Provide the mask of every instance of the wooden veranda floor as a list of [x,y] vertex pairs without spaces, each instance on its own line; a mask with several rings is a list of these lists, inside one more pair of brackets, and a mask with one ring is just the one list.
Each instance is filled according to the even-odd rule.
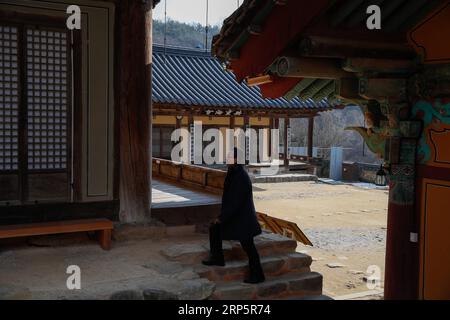
[[181,207],[196,206],[220,204],[221,200],[220,196],[192,189],[183,185],[178,185],[174,183],[156,179],[152,179],[152,208],[156,209],[163,208],[172,208]]

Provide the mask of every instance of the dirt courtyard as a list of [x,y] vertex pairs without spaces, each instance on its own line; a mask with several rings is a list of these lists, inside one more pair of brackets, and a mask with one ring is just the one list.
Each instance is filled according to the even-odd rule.
[[[257,210],[279,218],[295,222],[313,243],[313,247],[298,244],[297,251],[311,255],[313,259],[312,270],[319,272],[324,276],[323,293],[334,298],[351,299],[356,298],[369,299],[382,297],[383,286],[388,196],[388,190],[370,189],[348,185],[331,185],[323,183],[309,182],[287,182],[283,183],[254,183],[254,197]],[[363,278],[370,270],[379,270],[381,283],[377,286],[369,281],[369,287]]]

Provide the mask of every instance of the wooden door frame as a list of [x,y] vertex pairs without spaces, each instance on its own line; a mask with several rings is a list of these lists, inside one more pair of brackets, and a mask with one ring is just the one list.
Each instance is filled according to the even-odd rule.
[[[82,99],[80,95],[82,86],[82,54],[81,31],[77,30],[72,32],[67,29],[65,18],[29,14],[0,10],[0,20],[2,25],[18,28],[17,37],[17,57],[19,85],[18,90],[19,101],[18,106],[18,151],[19,163],[17,172],[19,181],[18,190],[18,199],[19,205],[25,205],[36,204],[36,201],[29,201],[28,178],[29,174],[28,163],[28,142],[27,127],[28,123],[27,78],[26,70],[27,30],[38,30],[42,28],[59,32],[65,32],[67,44],[67,63],[66,67],[67,79],[67,89],[66,98],[67,102],[66,131],[66,155],[67,161],[65,170],[32,170],[33,173],[54,173],[63,172],[67,174],[67,201],[62,201],[63,203],[81,200],[81,189],[82,163],[81,159],[82,149],[81,137],[82,119]],[[60,203],[59,199],[53,201],[38,201],[42,203]],[[72,47],[72,40],[75,45]],[[72,121],[75,125],[72,128]]]

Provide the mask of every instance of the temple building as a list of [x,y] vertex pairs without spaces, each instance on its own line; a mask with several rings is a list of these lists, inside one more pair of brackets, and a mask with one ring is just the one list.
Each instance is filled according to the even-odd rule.
[[[279,128],[281,118],[286,129],[289,125],[289,120],[293,118],[309,118],[309,140],[311,148],[314,118],[320,111],[326,111],[339,106],[337,101],[328,101],[329,91],[311,91],[308,96],[299,97],[270,99],[263,99],[258,85],[262,82],[242,83],[236,82],[234,75],[225,71],[224,67],[209,51],[158,46],[153,46],[153,127],[152,131],[153,151],[153,157],[170,159],[172,149],[174,144],[171,140],[171,134],[177,128],[190,128],[195,121],[201,121],[203,132],[211,128],[220,128],[226,144],[226,136],[225,129],[244,129],[252,128],[257,130]],[[284,148],[281,157],[289,160],[288,148]],[[270,142],[268,138],[263,150],[270,150]],[[279,137],[283,141],[290,141],[289,137]],[[287,134],[290,130],[283,130]]]

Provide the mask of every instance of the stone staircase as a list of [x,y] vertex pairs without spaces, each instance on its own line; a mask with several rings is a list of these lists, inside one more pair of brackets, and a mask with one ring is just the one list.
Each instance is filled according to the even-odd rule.
[[172,261],[176,261],[186,265],[193,265],[194,271],[201,277],[215,283],[215,289],[210,299],[231,300],[286,299],[300,299],[321,296],[322,292],[322,277],[319,273],[311,272],[310,267],[312,260],[310,256],[295,251],[298,242],[278,235],[266,232],[254,239],[261,257],[261,261],[266,277],[266,282],[254,285],[241,282],[248,273],[247,257],[238,242],[224,242],[224,252],[226,263],[224,267],[217,266],[211,267],[203,266],[200,261],[208,256],[209,247],[208,243],[200,244],[182,244],[175,247],[165,249],[162,254]]

